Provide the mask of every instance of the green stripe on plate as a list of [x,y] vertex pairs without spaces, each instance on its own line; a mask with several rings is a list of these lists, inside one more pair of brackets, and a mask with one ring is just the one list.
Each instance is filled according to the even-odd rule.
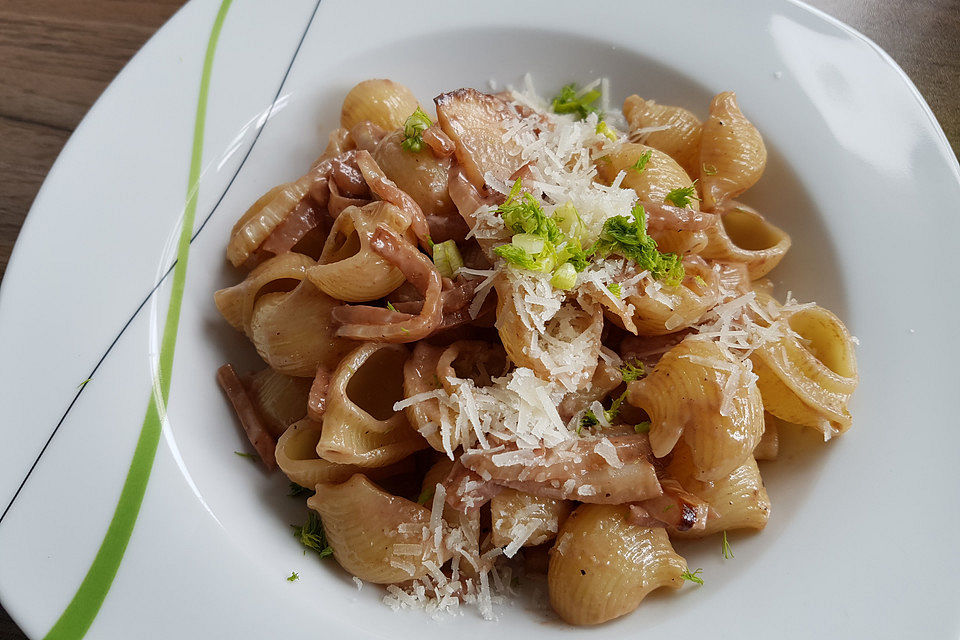
[[160,357],[153,388],[136,448],[112,520],[91,566],[73,598],[51,630],[45,635],[45,640],[76,640],[83,638],[96,617],[111,587],[133,531],[145,493],[158,445],[169,392],[176,340],[184,290],[190,242],[195,218],[202,158],[205,121],[210,78],[218,38],[232,0],[223,0],[211,30],[205,55],[196,112],[185,211],[179,239],[171,292],[161,345]]

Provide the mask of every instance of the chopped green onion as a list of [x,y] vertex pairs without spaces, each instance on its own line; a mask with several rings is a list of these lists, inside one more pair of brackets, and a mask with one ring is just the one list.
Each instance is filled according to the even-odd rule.
[[414,112],[407,118],[404,124],[404,139],[401,144],[402,149],[409,152],[417,152],[421,151],[423,145],[422,132],[431,126],[432,122],[427,114],[418,106]]
[[529,254],[521,248],[512,244],[505,244],[499,246],[494,249],[494,253],[504,259],[505,261],[513,266],[529,270],[536,270],[537,268],[535,257]]
[[295,572],[292,572],[291,575],[286,578],[287,581],[291,582],[295,581],[299,579],[299,574]]
[[612,283],[607,285],[607,289],[614,295],[619,299],[622,295],[622,291],[620,283]]
[[544,250],[546,241],[542,238],[536,235],[529,233],[518,233],[513,236],[511,243],[522,249],[527,253],[533,255],[538,255]]
[[554,272],[551,283],[555,288],[563,290],[568,290],[573,288],[576,282],[577,276],[577,272],[573,264],[569,262],[565,262],[558,267]]
[[555,209],[552,217],[556,221],[559,228],[563,233],[570,237],[579,237],[582,233],[584,225],[582,218],[572,202],[568,202]]
[[615,132],[608,126],[606,122],[601,120],[597,125],[595,130],[597,134],[603,135],[612,142],[616,142],[618,138]]
[[458,270],[464,265],[462,257],[454,240],[448,240],[433,245],[433,260],[440,274],[445,277],[453,278]]

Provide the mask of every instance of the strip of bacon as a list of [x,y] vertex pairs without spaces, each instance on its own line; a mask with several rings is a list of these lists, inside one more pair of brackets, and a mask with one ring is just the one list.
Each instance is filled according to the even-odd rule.
[[455,510],[465,513],[470,513],[478,509],[503,490],[504,486],[485,481],[481,476],[464,466],[458,458],[443,483],[446,494],[446,504]]
[[648,231],[659,230],[686,231],[701,231],[713,227],[718,223],[720,218],[719,214],[702,212],[661,203],[646,201],[641,203],[646,213]]
[[330,316],[341,325],[336,335],[359,340],[407,343],[416,341],[428,336],[440,326],[443,319],[442,278],[432,262],[414,246],[387,227],[380,225],[373,233],[370,243],[372,250],[398,268],[412,285],[423,295],[424,301],[419,315],[394,312],[387,309],[365,305],[346,305],[334,308]]
[[256,411],[253,403],[234,368],[231,364],[225,364],[218,369],[217,376],[218,381],[231,403],[249,440],[257,452],[261,460],[268,471],[273,471],[277,467],[275,455],[276,443],[263,423]]
[[428,250],[431,245],[430,230],[422,210],[416,201],[387,177],[368,151],[362,150],[357,153],[357,164],[371,191],[383,200],[395,205],[410,216],[411,228],[423,247]]
[[455,148],[455,144],[443,131],[436,122],[422,132],[422,138],[424,142],[431,150],[434,156],[438,158],[444,158],[453,155]]
[[295,209],[290,215],[273,230],[258,250],[268,251],[275,255],[279,255],[289,251],[309,232],[322,224],[322,218],[315,208],[305,199]]
[[701,530],[705,528],[710,507],[707,502],[683,489],[678,481],[664,477],[660,481],[664,494],[660,496],[642,501],[638,505],[651,517],[660,522],[660,526],[667,526],[675,528],[680,531]]
[[602,438],[581,438],[567,447],[548,450],[536,449],[514,462],[510,461],[520,450],[511,444],[488,450],[473,449],[464,453],[460,459],[464,466],[490,482],[547,498],[576,500],[589,503],[616,504],[635,502],[663,495],[656,471],[649,459],[652,455],[648,440],[642,436],[620,436],[608,438],[617,453],[621,466],[614,466],[594,450]]

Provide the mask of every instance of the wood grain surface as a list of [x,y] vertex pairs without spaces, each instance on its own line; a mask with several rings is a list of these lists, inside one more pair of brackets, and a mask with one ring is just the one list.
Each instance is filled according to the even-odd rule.
[[[16,236],[42,181],[72,131],[102,91],[143,43],[184,3],[180,0],[0,0],[0,278],[5,271]],[[890,0],[812,0],[811,4],[857,28],[884,48],[906,71],[935,112],[955,152],[960,148],[960,0],[913,0],[907,3]],[[0,640],[25,640],[24,636],[0,607]]]

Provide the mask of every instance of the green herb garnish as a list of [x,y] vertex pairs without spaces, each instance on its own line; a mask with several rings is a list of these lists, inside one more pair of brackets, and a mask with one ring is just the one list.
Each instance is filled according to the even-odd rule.
[[234,451],[234,454],[240,457],[246,458],[254,460],[258,459],[258,456],[254,455],[254,454],[238,451]]
[[637,434],[648,433],[652,424],[648,421],[644,421],[634,426],[634,429]]
[[614,295],[619,299],[622,295],[622,291],[620,283],[612,283],[607,285],[607,289]]
[[417,499],[417,503],[421,505],[425,505],[433,500],[435,493],[435,486],[433,487],[429,487],[423,490]]
[[291,497],[297,497],[306,494],[312,495],[314,491],[298,484],[290,481],[287,495]]
[[292,572],[291,575],[286,578],[287,581],[292,582],[293,582],[299,579],[299,574],[295,572]]
[[530,194],[522,191],[522,182],[519,178],[513,185],[506,201],[496,210],[501,216],[507,228],[514,234],[511,243],[497,246],[493,252],[513,266],[523,269],[555,274],[552,280],[554,286],[561,289],[572,288],[576,279],[576,274],[587,267],[590,255],[582,248],[578,237],[565,234],[563,228],[578,234],[584,223],[572,203],[567,203],[557,208],[553,216],[547,216],[539,202]]
[[494,249],[494,253],[513,266],[529,270],[537,270],[537,261],[535,257],[519,246],[511,244],[506,244],[498,246]]
[[513,185],[505,202],[497,208],[496,212],[501,215],[506,226],[514,233],[526,233],[540,237],[551,242],[559,241],[563,234],[556,221],[546,215],[537,199],[531,194],[527,192],[522,192],[522,180],[518,178]]
[[638,379],[646,375],[645,368],[643,364],[638,361],[635,364],[627,363],[620,367],[620,371],[624,382],[630,382]]
[[717,174],[718,170],[714,165],[708,164],[703,164],[702,169],[703,173],[708,176],[712,176]]
[[684,571],[681,575],[682,579],[693,582],[699,585],[703,585],[704,583],[703,579],[699,575],[702,570],[703,569],[699,568],[692,573],[688,571]]
[[80,383],[77,388],[79,389],[83,389],[82,388],[93,379],[91,378],[87,378],[87,379]]
[[587,117],[590,113],[599,112],[598,108],[592,104],[601,97],[601,92],[595,89],[590,90],[578,96],[577,86],[574,82],[563,87],[558,95],[553,98],[552,103],[552,109],[555,113],[562,114],[575,114],[577,119],[581,120]]
[[[626,398],[626,392],[624,392],[612,401],[610,408],[603,411],[606,422],[611,423],[615,420],[619,413],[622,404]],[[582,429],[596,426],[600,423],[596,415],[593,410],[587,410],[580,419],[576,432],[579,436]]]
[[[582,226],[579,214],[570,202],[558,208],[553,217],[546,215],[541,205],[531,194],[522,192],[522,183],[519,178],[513,185],[506,201],[496,210],[501,216],[505,225],[514,235],[511,243],[497,246],[493,252],[513,266],[523,269],[556,274],[558,269],[569,262],[577,273],[583,271],[595,255],[602,258],[614,252],[637,263],[640,268],[651,272],[654,277],[665,281],[668,286],[675,286],[682,281],[684,271],[679,255],[656,251],[657,243],[646,231],[645,210],[638,203],[631,211],[632,219],[626,216],[613,216],[605,221],[598,240],[588,249],[583,248],[579,238],[566,235],[560,226],[572,229],[575,222]],[[573,286],[568,268],[553,283],[559,288]]]
[[641,269],[650,271],[654,278],[664,280],[668,286],[674,286],[680,283],[684,276],[684,269],[679,255],[671,253],[660,253],[657,249],[657,243],[646,231],[645,212],[641,204],[637,204],[631,211],[632,219],[621,215],[609,218],[605,221],[599,239],[592,249],[594,254],[604,257],[610,253],[617,253],[636,262]]
[[678,188],[671,191],[665,196],[665,201],[679,207],[687,207],[691,201],[699,200],[696,194],[696,180],[691,186]]
[[393,312],[397,312],[396,308],[394,306],[391,302],[388,301],[386,305],[386,308],[391,311]]
[[577,436],[581,435],[581,430],[584,428],[590,428],[599,424],[595,414],[592,410],[588,410],[580,419],[576,431]]
[[734,558],[734,555],[728,541],[727,536],[727,532],[724,530],[722,534],[721,547],[722,554],[725,559],[730,559]]
[[309,549],[316,551],[321,558],[331,556],[333,553],[332,547],[328,544],[321,521],[317,514],[311,511],[309,514],[307,523],[301,526],[291,525],[294,530],[294,535],[305,548],[304,553]]
[[423,145],[422,132],[431,126],[432,122],[427,114],[418,106],[414,112],[406,120],[403,127],[404,135],[404,139],[401,144],[402,149],[409,152],[418,152],[422,150]]
[[641,172],[644,170],[652,155],[652,151],[648,149],[648,150],[643,153],[634,164],[629,167],[629,169],[634,171]]

